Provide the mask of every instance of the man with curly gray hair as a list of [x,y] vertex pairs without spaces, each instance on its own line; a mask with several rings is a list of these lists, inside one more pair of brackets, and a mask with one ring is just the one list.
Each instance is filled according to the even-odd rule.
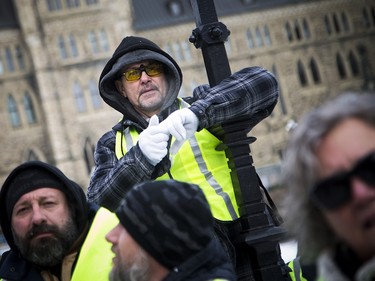
[[[299,247],[299,255],[301,264],[315,263],[316,273],[320,279],[325,281],[336,280],[375,280],[375,143],[375,93],[346,93],[319,107],[305,116],[293,133],[286,150],[284,167],[285,185],[288,189],[287,196],[284,202],[287,206],[285,211],[286,225],[291,234],[297,239]],[[297,259],[289,265],[293,270],[294,280],[315,280],[304,275],[304,268],[298,268]]]

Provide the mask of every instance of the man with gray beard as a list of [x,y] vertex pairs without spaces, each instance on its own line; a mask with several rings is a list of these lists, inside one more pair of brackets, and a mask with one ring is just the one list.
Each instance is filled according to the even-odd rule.
[[0,279],[11,281],[44,281],[48,280],[61,281],[107,280],[111,266],[112,255],[109,243],[105,239],[105,235],[118,221],[115,215],[95,204],[87,203],[85,194],[80,186],[66,177],[62,172],[55,167],[39,161],[29,161],[15,168],[5,181],[0,192],[0,219],[1,227],[10,249],[2,255],[0,263]]
[[112,243],[112,250],[115,254],[113,261],[113,267],[110,277],[110,281],[206,281],[211,280],[232,281],[236,280],[235,272],[232,264],[218,238],[214,234],[214,220],[206,198],[204,194],[198,185],[171,180],[161,180],[141,183],[135,186],[129,191],[116,212],[119,222],[106,236],[107,240]]

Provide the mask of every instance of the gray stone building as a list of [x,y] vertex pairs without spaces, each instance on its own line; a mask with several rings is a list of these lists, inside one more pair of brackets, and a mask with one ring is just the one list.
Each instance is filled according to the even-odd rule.
[[[98,94],[97,83],[101,70],[123,37],[129,35],[144,36],[156,42],[177,60],[184,72],[184,81],[180,96],[188,96],[198,84],[208,83],[200,49],[196,49],[188,39],[195,26],[190,0],[136,0],[132,1],[116,0],[0,0],[0,143],[1,147],[0,180],[1,184],[12,169],[24,161],[38,159],[56,165],[86,189],[93,164],[93,151],[99,137],[113,126],[121,116],[102,102]],[[266,186],[270,187],[278,184],[283,149],[288,138],[287,128],[309,109],[344,91],[374,88],[375,50],[375,0],[369,0],[257,0],[215,0],[219,20],[225,24],[231,32],[226,48],[232,72],[251,65],[259,65],[272,71],[279,78],[281,95],[277,106],[273,114],[253,129],[251,134],[258,139],[252,146],[254,163]]]

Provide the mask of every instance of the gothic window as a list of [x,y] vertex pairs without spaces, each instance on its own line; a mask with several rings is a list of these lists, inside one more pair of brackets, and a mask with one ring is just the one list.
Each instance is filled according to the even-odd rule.
[[316,62],[314,58],[313,57],[310,61],[310,68],[311,72],[314,82],[315,83],[317,84],[321,82],[321,80],[319,70]]
[[232,47],[230,38],[228,38],[224,43],[225,48],[228,54],[230,54],[232,51]]
[[247,41],[249,48],[254,48],[254,40],[250,29],[247,29],[246,34]]
[[302,24],[304,37],[308,39],[308,37],[309,39],[311,35],[310,30],[308,23],[306,19],[303,19]]
[[1,52],[0,55],[0,74],[1,76],[4,72],[3,60],[1,56]]
[[8,98],[7,103],[8,111],[10,119],[11,124],[13,128],[19,127],[21,125],[21,121],[20,116],[17,105],[12,95],[9,95]]
[[79,7],[80,5],[80,0],[66,0],[66,3],[68,8],[72,8]]
[[65,44],[65,41],[62,35],[61,34],[58,38],[58,46],[61,60],[62,59],[66,59],[68,56]]
[[192,58],[191,52],[190,45],[187,41],[184,41],[180,44],[182,45],[183,53],[184,57],[186,61],[190,61]]
[[332,32],[331,23],[330,24],[330,19],[326,14],[324,18],[325,28],[327,33],[329,36]]
[[349,63],[352,73],[353,76],[358,76],[360,71],[359,68],[359,66],[356,58],[353,52],[351,51],[350,50],[348,57]]
[[344,31],[347,32],[351,31],[350,30],[350,28],[347,16],[345,12],[342,12],[341,17]]
[[336,33],[340,33],[341,32],[340,27],[340,25],[336,14],[333,14],[333,22]]
[[272,44],[269,30],[268,26],[264,26],[264,40],[266,45],[269,46]]
[[[278,102],[281,111],[283,115],[285,115],[287,114],[287,110],[284,97],[282,92],[280,88],[279,91],[279,104]],[[272,71],[276,78],[278,78],[278,74],[276,68],[276,67],[274,64],[272,67]]]
[[258,26],[257,28],[256,26],[255,33],[256,39],[256,43],[257,47],[259,47],[263,45],[263,41],[261,33]]
[[368,28],[371,26],[370,18],[367,10],[366,8],[367,7],[363,8],[362,13],[362,17],[364,24],[365,27]]
[[24,95],[24,107],[28,123],[30,124],[34,124],[37,121],[35,112],[32,100],[28,92],[26,91]]
[[89,82],[89,90],[93,106],[96,109],[100,108],[102,105],[102,100],[99,93],[97,86],[97,84],[92,78]]
[[177,0],[172,0],[167,2],[167,7],[170,14],[175,17],[181,16],[183,13],[183,7],[181,1]]
[[103,29],[99,31],[99,37],[100,43],[102,50],[106,52],[110,50],[109,45],[107,35],[104,29]]
[[87,170],[87,173],[90,174],[92,170],[95,165],[94,158],[93,158],[95,147],[92,143],[90,139],[91,138],[87,138],[85,142],[84,152],[83,150],[83,152]]
[[298,21],[296,20],[295,19],[294,27],[295,35],[297,39],[297,40],[301,40],[302,39],[301,34],[301,33]]
[[8,70],[11,72],[15,71],[14,61],[13,58],[12,53],[10,47],[6,47],[5,50],[6,61]]
[[288,21],[285,25],[285,28],[287,36],[289,42],[293,41],[293,36],[292,31],[290,25],[290,24]]
[[76,41],[74,35],[71,33],[69,36],[69,42],[72,56],[75,57],[79,56],[78,55],[78,51]]
[[305,69],[301,61],[299,60],[297,64],[297,67],[298,75],[301,86],[306,86],[307,84],[307,78],[306,74]]
[[86,4],[88,5],[97,4],[98,2],[98,0],[86,0]]
[[62,8],[61,0],[46,0],[47,2],[48,10],[51,11],[61,10]]
[[75,83],[74,81],[73,89],[74,99],[75,97],[76,108],[78,112],[82,112],[86,111],[86,105],[84,97],[84,94],[81,87],[77,81]]
[[173,52],[175,59],[179,62],[181,62],[183,60],[183,56],[180,44],[177,42],[173,42],[172,45]]
[[24,70],[25,68],[25,61],[23,53],[20,46],[18,44],[15,49],[16,51],[16,57],[19,68],[19,69]]
[[99,49],[97,39],[93,31],[90,31],[88,35],[88,37],[91,47],[91,51],[92,49],[93,54],[97,54],[99,51]]
[[336,63],[338,72],[341,79],[345,79],[347,75],[346,76],[346,72],[344,62],[342,56],[338,53],[336,56]]

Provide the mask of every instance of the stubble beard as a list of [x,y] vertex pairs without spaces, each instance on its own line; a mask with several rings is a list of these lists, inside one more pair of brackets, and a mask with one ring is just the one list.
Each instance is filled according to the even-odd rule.
[[139,101],[139,109],[141,112],[148,113],[152,113],[159,112],[163,106],[165,102],[165,98],[162,97],[160,93],[161,92],[156,92],[154,97],[145,99],[142,99],[142,96],[140,96]]
[[149,261],[146,254],[142,250],[137,253],[138,254],[134,261],[130,264],[123,264],[120,259],[118,264],[113,266],[112,270],[109,277],[110,281],[146,281],[150,280],[150,268]]

